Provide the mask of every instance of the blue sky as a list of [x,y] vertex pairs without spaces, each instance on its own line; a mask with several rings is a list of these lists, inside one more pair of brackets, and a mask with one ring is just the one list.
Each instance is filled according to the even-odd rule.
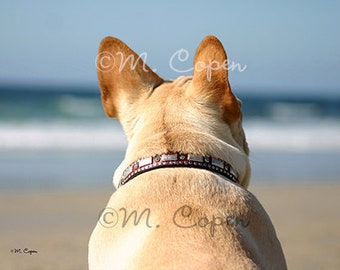
[[232,86],[238,90],[268,92],[279,91],[309,93],[340,93],[340,37],[339,33],[340,19],[340,1],[222,1],[191,1],[175,0],[166,2],[156,1],[34,1],[2,0],[0,4],[0,83],[80,85],[97,85],[95,61],[98,46],[101,39],[109,35],[118,37],[138,53],[146,52],[147,56],[146,62],[164,78],[175,78],[182,75],[170,68],[169,61],[172,55],[181,48],[189,51],[189,59],[182,64],[182,68],[190,68],[195,50],[201,40],[207,35],[212,34],[217,36],[223,43],[230,60],[247,67],[242,73],[236,70],[229,73]]

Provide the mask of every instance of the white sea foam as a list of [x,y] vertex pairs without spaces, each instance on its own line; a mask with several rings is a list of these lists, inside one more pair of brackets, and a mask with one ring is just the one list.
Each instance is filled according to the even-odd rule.
[[65,150],[69,149],[90,150],[121,149],[125,148],[127,144],[125,136],[121,129],[112,125],[94,123],[82,124],[60,123],[55,123],[36,123],[14,124],[4,124],[0,125],[0,148],[11,149],[57,149],[61,149]]
[[[15,149],[19,150],[32,149],[48,149],[95,150],[105,150],[110,149],[123,150],[127,147],[127,142],[121,127],[110,122],[87,122],[83,123],[69,122],[56,122],[14,123],[0,124],[0,149]],[[253,120],[245,123],[244,126],[249,145],[252,151],[260,150],[269,151],[295,151],[300,152],[323,151],[340,151],[340,121],[325,121],[289,124],[287,123],[278,123],[261,120]]]
[[340,151],[340,122],[335,120],[319,121],[308,121],[308,123],[283,123],[281,122],[277,123],[276,122],[263,121],[256,121],[246,122],[244,126],[247,135],[247,139],[251,149],[256,150],[290,151],[302,152],[325,151]]

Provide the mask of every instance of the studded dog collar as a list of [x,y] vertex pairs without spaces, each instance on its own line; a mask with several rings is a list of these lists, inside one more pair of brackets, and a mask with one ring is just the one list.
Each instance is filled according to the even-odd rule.
[[220,159],[209,156],[198,156],[189,154],[175,153],[173,154],[165,154],[157,155],[137,160],[125,169],[121,178],[119,185],[120,186],[124,185],[138,175],[156,169],[160,168],[177,167],[182,167],[204,169],[213,172],[217,173],[223,176],[227,179],[235,183],[239,183],[237,175],[230,164]]

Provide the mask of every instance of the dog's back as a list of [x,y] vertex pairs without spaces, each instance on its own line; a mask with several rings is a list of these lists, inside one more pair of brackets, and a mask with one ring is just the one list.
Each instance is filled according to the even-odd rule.
[[[117,118],[122,124],[129,141],[125,159],[115,173],[114,182],[118,188],[102,212],[98,223],[91,237],[89,247],[89,269],[285,269],[286,265],[280,244],[268,215],[254,196],[246,190],[250,174],[247,145],[241,123],[241,115],[240,104],[231,91],[228,81],[227,58],[221,43],[214,37],[208,37],[200,44],[195,56],[193,77],[182,77],[174,81],[165,82],[148,68],[125,44],[115,38],[105,38],[101,44],[100,55],[107,53],[106,59],[99,59],[98,73],[102,94],[104,109],[109,116]],[[168,165],[152,170],[148,168],[157,165],[162,160],[166,160]],[[125,184],[125,175],[133,175],[136,171],[139,175]],[[109,64],[110,57],[114,64],[111,70],[102,70]],[[134,61],[133,65],[127,65],[126,59]]]

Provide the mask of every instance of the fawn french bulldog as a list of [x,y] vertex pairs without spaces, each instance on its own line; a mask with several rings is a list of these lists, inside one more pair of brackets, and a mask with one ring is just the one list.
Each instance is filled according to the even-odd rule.
[[119,120],[128,138],[128,145],[124,160],[115,172],[113,181],[116,189],[101,214],[89,241],[89,269],[287,269],[281,246],[269,217],[255,196],[247,190],[250,174],[249,152],[242,125],[241,104],[232,92],[228,80],[227,56],[220,41],[215,36],[208,36],[200,43],[194,58],[193,77],[181,77],[172,81],[165,81],[154,72],[125,44],[117,38],[107,37],[101,42],[97,59],[97,68],[103,106],[106,114]]

